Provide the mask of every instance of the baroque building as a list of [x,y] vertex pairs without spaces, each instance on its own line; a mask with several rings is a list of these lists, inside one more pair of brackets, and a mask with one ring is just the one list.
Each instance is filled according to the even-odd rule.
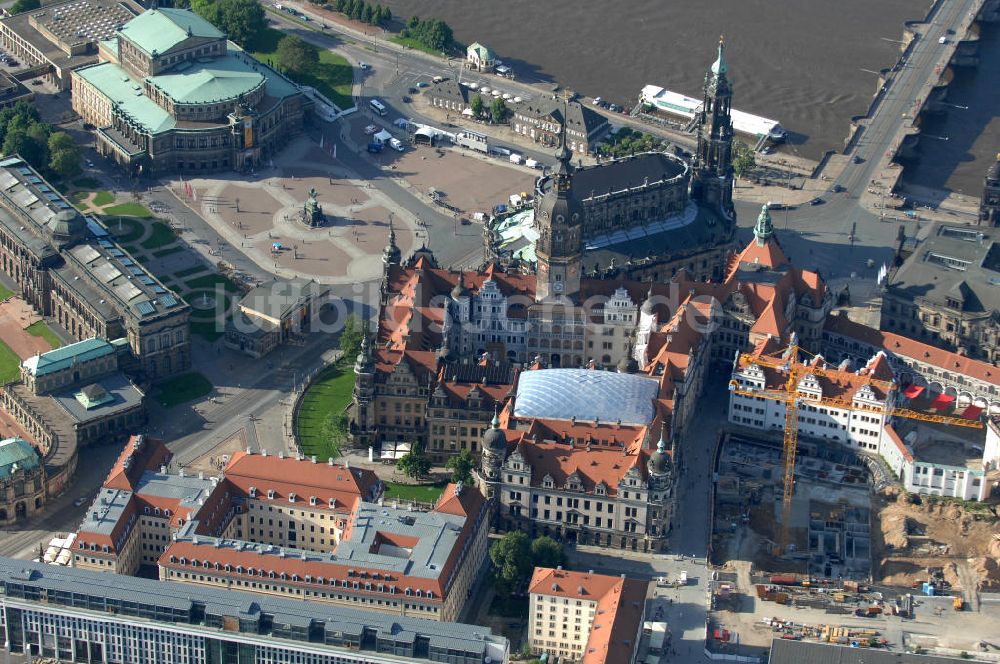
[[994,227],[978,226],[960,226],[938,223],[921,230],[914,250],[888,277],[882,299],[880,329],[902,335],[972,358],[998,364],[1000,360],[1000,303],[995,284],[1000,283],[1000,230]]
[[75,339],[125,339],[130,352],[120,367],[142,383],[188,370],[190,363],[189,306],[129,255],[97,220],[83,217],[57,190],[20,157],[13,155],[0,160],[0,268],[15,284],[15,292],[43,316],[49,316]]
[[459,484],[450,484],[429,511],[383,501],[383,485],[371,471],[309,458],[242,452],[234,454],[219,477],[193,476],[168,470],[172,455],[160,442],[137,435],[128,442],[82,522],[74,546],[73,566],[133,576],[157,568],[160,579],[198,586],[245,590],[263,594],[440,621],[455,621],[486,557],[489,512],[480,491]]
[[[649,152],[575,169],[570,166],[572,140],[563,125],[556,169],[537,180],[533,208],[514,208],[494,216],[483,226],[486,261],[538,273],[550,265],[548,258],[553,237],[542,238],[545,229],[555,225],[575,228],[573,237],[567,234],[559,242],[572,242],[586,257],[577,264],[581,277],[667,282],[684,269],[696,280],[722,280],[727,257],[734,247],[736,224],[731,192],[733,186],[731,100],[732,91],[721,46],[717,60],[705,78],[705,108],[698,120],[698,148],[692,164],[668,152]],[[576,219],[545,218],[550,203],[560,198],[578,214]],[[542,290],[542,300],[550,294]]]
[[176,172],[194,174],[216,171],[250,171],[269,160],[290,139],[301,133],[311,101],[296,84],[243,51],[213,25],[193,12],[174,8],[152,8],[123,23],[110,39],[99,43],[99,63],[72,70],[72,109],[95,128],[97,150],[131,174]]

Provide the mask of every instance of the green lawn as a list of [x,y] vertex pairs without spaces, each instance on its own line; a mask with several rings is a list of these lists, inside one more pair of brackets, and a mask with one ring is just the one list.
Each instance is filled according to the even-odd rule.
[[19,357],[0,339],[0,384],[5,384],[19,379],[20,375],[19,369],[21,361]]
[[105,208],[103,214],[111,216],[117,215],[128,216],[145,219],[152,218],[152,213],[141,204],[133,202],[129,202]]
[[0,282],[0,301],[4,301],[13,296],[14,293],[4,285]]
[[209,274],[189,280],[184,282],[188,289],[193,290],[201,288],[214,291],[217,284],[222,284],[226,292],[233,293],[240,293],[240,288],[235,282],[224,276],[217,274]]
[[197,265],[192,267],[176,271],[172,275],[178,278],[181,278],[194,275],[204,271],[207,269],[205,266]]
[[307,456],[314,455],[321,459],[339,456],[339,451],[334,444],[323,436],[324,425],[333,415],[342,413],[351,402],[355,378],[350,362],[332,364],[311,384],[308,390],[302,397],[295,424],[303,454]]
[[145,233],[145,228],[144,224],[135,219],[123,217],[104,217],[103,221],[108,230],[114,234],[117,241],[121,243],[129,243],[134,242],[142,237]]
[[95,179],[87,177],[81,177],[72,182],[73,186],[81,189],[94,190],[98,189],[100,186],[100,182]]
[[431,484],[416,485],[393,482],[385,482],[385,496],[387,499],[412,500],[428,503],[436,502],[447,485],[447,482],[439,482]]
[[160,383],[156,390],[156,398],[163,407],[170,408],[192,400],[210,393],[213,388],[212,383],[203,375],[197,372],[190,372],[172,378]]
[[[325,50],[321,50],[318,64],[311,71],[299,74],[289,74],[290,78],[303,85],[311,86],[343,109],[354,105],[352,95],[353,73],[352,67],[344,57]],[[259,50],[251,54],[257,59],[278,68],[276,52],[278,43],[285,34],[270,27],[260,39]]]
[[157,249],[173,243],[177,237],[171,228],[162,222],[155,221],[150,225],[151,235],[141,242],[141,246],[146,249]]
[[30,335],[43,338],[48,342],[53,349],[61,347],[63,343],[54,333],[45,322],[40,320],[30,325],[25,329]]
[[101,207],[112,204],[115,200],[115,196],[111,192],[105,191],[97,191],[92,202],[93,206]]

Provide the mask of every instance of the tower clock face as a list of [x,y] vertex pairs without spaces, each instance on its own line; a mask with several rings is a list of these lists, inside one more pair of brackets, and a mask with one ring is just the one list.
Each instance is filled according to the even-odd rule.
[[556,282],[552,284],[552,287],[554,292],[559,293],[563,291],[564,286],[563,282]]

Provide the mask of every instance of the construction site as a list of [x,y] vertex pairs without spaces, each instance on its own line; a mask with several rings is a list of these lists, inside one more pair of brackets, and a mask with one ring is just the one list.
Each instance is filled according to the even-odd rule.
[[819,441],[799,439],[786,545],[782,548],[783,478],[782,435],[736,430],[725,433],[719,449],[710,557],[714,568],[707,646],[712,653],[745,657],[763,652],[774,638],[816,640],[853,646],[958,654],[963,652],[1000,660],[1000,648],[989,637],[1000,618],[1000,601],[982,601],[981,592],[997,587],[980,579],[995,576],[1000,543],[996,514],[987,503],[970,511],[956,502],[908,494],[891,485],[875,492],[868,457]]
[[1000,597],[983,599],[982,592],[998,589],[1000,540],[990,459],[996,452],[997,426],[976,417],[966,418],[919,406],[900,391],[883,354],[854,369],[848,362],[830,366],[819,355],[802,359],[796,342],[782,348],[769,340],[737,358],[730,381],[729,428],[721,434],[717,455],[709,558],[714,567],[707,648],[726,656],[753,657],[774,638],[804,639],[915,652],[932,649],[942,654],[987,653],[1000,650],[988,639],[1000,617]]

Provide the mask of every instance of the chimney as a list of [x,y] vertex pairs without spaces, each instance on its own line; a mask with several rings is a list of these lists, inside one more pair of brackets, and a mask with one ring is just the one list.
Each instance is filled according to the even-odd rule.
[[279,451],[278,454],[278,458],[280,459],[284,459],[284,451]]
[[252,448],[251,447],[247,447],[246,452],[248,455],[252,455],[254,453]]
[[264,457],[268,456],[268,452],[266,448],[261,450],[261,455]]

